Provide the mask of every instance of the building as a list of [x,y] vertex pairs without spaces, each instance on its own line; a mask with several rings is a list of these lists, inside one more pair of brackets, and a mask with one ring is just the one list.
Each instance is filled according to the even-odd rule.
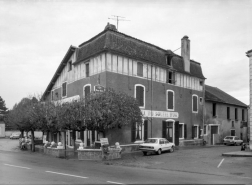
[[[143,123],[139,128],[134,124],[126,126],[121,129],[115,129],[107,131],[106,136],[113,145],[117,141],[121,144],[127,144],[140,142],[149,137],[165,137],[178,145],[195,144],[201,143],[200,132],[203,126],[203,118],[204,84],[205,78],[203,75],[200,63],[190,60],[190,41],[186,35],[181,39],[181,56],[177,55],[170,51],[132,37],[117,31],[114,25],[108,24],[102,32],[77,47],[70,46],[43,95],[43,100],[62,101],[70,101],[85,96],[95,89],[95,87],[100,85],[106,88],[110,87],[118,91],[122,91],[136,98],[138,101],[143,114]],[[83,140],[87,146],[99,139],[99,132],[85,130],[84,135],[77,132],[77,137]],[[67,132],[67,144],[71,146],[71,131]],[[55,136],[55,140],[60,136]]]
[[225,136],[237,136],[241,138],[246,143],[248,138],[247,136],[248,128],[248,106],[240,101],[231,96],[218,88],[205,85],[205,112],[206,112],[204,128],[204,138],[208,144],[213,144],[222,143]]
[[3,137],[5,137],[5,124],[3,119],[3,115],[1,113],[0,115],[0,138]]
[[250,110],[249,117],[250,122],[249,124],[250,128],[249,132],[250,130],[249,134],[250,138],[250,150],[252,150],[252,106],[251,108],[252,104],[252,81],[251,83],[252,79],[252,49],[246,52],[247,57],[249,57],[249,68],[250,80],[249,78],[250,82],[249,80],[250,84],[249,82],[250,86]]

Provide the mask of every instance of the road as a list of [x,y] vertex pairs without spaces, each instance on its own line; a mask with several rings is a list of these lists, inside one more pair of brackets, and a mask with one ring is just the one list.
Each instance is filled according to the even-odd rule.
[[106,165],[103,163],[87,161],[68,160],[50,157],[39,153],[22,152],[0,151],[0,184],[75,184],[174,184],[178,183],[182,184],[199,183],[210,184],[216,183],[220,184],[224,183],[227,184],[240,183],[248,184],[252,182],[252,178],[241,178],[225,175],[214,175],[194,173],[174,171],[170,170],[148,169],[144,168],[126,167],[122,166]]

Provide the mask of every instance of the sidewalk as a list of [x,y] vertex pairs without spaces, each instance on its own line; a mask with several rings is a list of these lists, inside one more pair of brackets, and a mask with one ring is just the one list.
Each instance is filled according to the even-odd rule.
[[252,151],[235,151],[233,152],[223,153],[222,156],[235,157],[252,157]]

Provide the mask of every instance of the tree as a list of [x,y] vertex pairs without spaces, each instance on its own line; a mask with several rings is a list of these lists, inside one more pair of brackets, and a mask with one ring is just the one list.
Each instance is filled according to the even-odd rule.
[[5,102],[0,95],[0,116],[2,114],[3,115],[7,114],[8,110],[8,108],[6,108]]
[[98,93],[92,93],[89,100],[87,100],[85,108],[88,122],[90,123],[86,127],[90,130],[97,130],[105,134],[106,129],[109,129],[117,127],[120,128],[124,126],[130,124],[135,123],[142,124],[142,114],[139,108],[138,101],[134,98],[124,93],[120,92],[116,92],[112,89],[106,89],[106,91],[102,93],[96,94]]

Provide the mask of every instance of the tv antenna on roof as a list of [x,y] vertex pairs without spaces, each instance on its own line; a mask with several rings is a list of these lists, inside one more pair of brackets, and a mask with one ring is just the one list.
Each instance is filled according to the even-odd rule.
[[114,17],[112,18],[107,18],[109,19],[116,20],[117,24],[117,32],[119,30],[118,27],[118,22],[121,21],[129,21],[131,20],[126,20],[125,17],[115,15],[111,15]]

